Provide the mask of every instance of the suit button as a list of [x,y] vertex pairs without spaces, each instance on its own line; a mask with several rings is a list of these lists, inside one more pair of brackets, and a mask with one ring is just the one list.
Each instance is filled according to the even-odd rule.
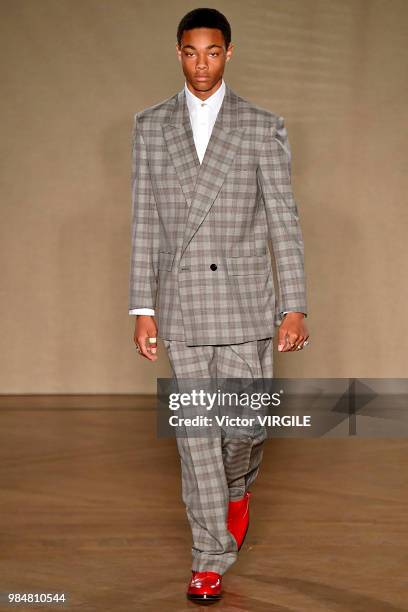
[[214,271],[215,270],[217,269],[217,265],[215,264],[211,264],[210,267],[210,269]]

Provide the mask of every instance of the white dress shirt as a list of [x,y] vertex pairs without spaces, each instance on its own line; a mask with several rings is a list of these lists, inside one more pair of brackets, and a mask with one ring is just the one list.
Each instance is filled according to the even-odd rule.
[[[203,101],[192,93],[185,82],[184,88],[192,129],[194,141],[198,157],[201,165],[219,111],[223,101],[225,93],[225,83],[223,78],[221,85],[216,92],[204,101]],[[129,314],[133,315],[142,314],[154,316],[155,312],[154,309],[146,308],[138,308],[129,310]]]

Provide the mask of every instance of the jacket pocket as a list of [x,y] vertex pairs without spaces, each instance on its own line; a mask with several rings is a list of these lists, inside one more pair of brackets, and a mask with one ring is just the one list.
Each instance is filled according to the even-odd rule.
[[247,276],[267,274],[271,271],[271,265],[269,253],[263,253],[256,255],[251,255],[236,257],[227,257],[227,268],[230,275],[236,276],[240,275]]
[[161,270],[165,270],[170,271],[172,270],[175,253],[167,252],[163,251],[159,251],[159,258],[158,269]]

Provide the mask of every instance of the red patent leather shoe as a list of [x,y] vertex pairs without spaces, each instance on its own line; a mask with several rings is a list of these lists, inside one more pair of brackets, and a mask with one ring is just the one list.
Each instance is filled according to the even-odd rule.
[[234,537],[237,542],[238,550],[241,548],[248,530],[249,524],[249,500],[251,495],[251,491],[247,491],[241,500],[233,501],[229,502],[227,522],[227,528]]
[[200,572],[192,570],[192,575],[187,592],[187,598],[193,601],[207,603],[218,600],[222,598],[221,587],[222,575],[215,572],[208,571]]

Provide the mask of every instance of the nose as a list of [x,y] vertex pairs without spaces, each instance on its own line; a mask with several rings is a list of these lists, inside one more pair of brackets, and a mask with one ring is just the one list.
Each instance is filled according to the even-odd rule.
[[205,70],[209,67],[208,66],[206,59],[206,56],[204,55],[203,57],[199,56],[196,65],[196,69],[200,71],[201,70]]

